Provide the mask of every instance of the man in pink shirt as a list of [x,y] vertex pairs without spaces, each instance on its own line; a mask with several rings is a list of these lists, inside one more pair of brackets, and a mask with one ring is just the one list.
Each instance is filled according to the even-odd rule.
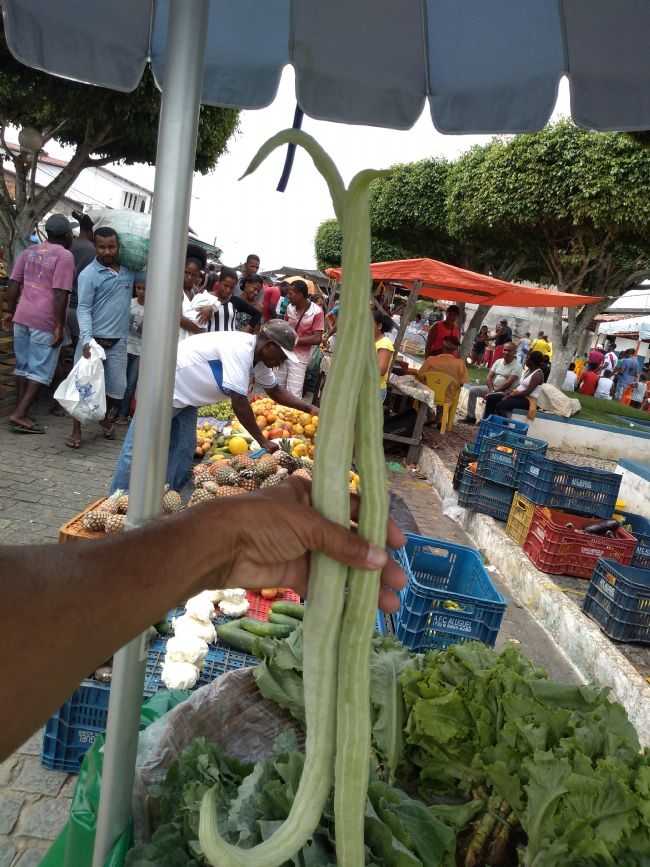
[[44,429],[30,418],[28,414],[41,385],[49,385],[53,379],[62,342],[67,306],[74,279],[74,258],[69,249],[72,242],[71,225],[63,214],[53,214],[46,223],[47,242],[29,247],[21,253],[14,264],[8,288],[8,310],[2,321],[3,328],[8,331],[13,323],[14,350],[16,358],[17,405],[9,420],[15,433],[45,433]]

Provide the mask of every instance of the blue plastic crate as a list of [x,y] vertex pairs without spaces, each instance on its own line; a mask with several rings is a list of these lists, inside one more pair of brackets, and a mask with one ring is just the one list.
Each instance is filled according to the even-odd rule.
[[[228,671],[258,664],[260,660],[253,656],[230,648],[222,644],[210,646],[197,683],[194,690],[211,682],[216,678]],[[157,639],[150,647],[146,668],[144,694],[148,697],[161,689],[166,689],[161,680],[161,674],[167,643],[166,639]]]
[[519,492],[534,504],[593,517],[610,518],[614,512],[622,477],[618,474],[589,467],[575,466],[533,454],[526,454],[524,462],[524,466],[520,475]]
[[527,436],[518,432],[506,430],[501,433],[483,437],[478,460],[478,474],[492,482],[510,487],[514,489],[518,488],[521,474],[525,466],[525,459],[528,454],[545,455],[548,445],[545,441]]
[[458,493],[458,504],[477,512],[489,515],[501,521],[506,522],[509,516],[515,491],[510,487],[495,483],[467,469],[463,472]]
[[401,594],[401,605],[396,617],[396,636],[405,646],[414,651],[421,651],[432,648],[441,649],[455,643],[478,640],[489,646],[494,646],[506,608],[506,602],[494,585],[477,551],[468,547],[407,533],[407,545],[399,551],[399,560],[408,577],[408,583]]
[[[46,768],[78,774],[83,756],[93,743],[97,735],[105,733],[111,684],[103,684],[91,679],[83,681],[67,702],[47,721],[42,746],[41,761]],[[259,660],[253,656],[220,645],[210,647],[195,689],[205,685],[227,671],[258,664]],[[148,650],[143,695],[146,699],[165,687],[160,678],[168,639],[159,638],[151,642]]]
[[103,684],[93,680],[84,680],[64,705],[47,721],[42,744],[41,761],[46,768],[71,773],[78,773],[83,756],[92,745],[99,734],[103,734],[106,728],[110,690],[110,684]]
[[583,611],[598,624],[603,632],[614,641],[650,645],[650,570],[626,566],[610,559],[600,559],[593,572],[583,605]]
[[485,437],[497,435],[507,431],[518,433],[525,436],[528,432],[528,424],[526,423],[495,415],[491,415],[481,420],[475,440],[474,445],[474,450],[479,454]]
[[650,569],[650,520],[644,517],[630,513],[617,511],[617,514],[623,515],[626,524],[630,524],[631,532],[637,540],[637,543],[631,564],[634,567],[642,569]]

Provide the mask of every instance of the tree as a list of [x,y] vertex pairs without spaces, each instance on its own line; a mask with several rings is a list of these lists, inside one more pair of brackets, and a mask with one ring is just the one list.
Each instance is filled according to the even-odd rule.
[[[315,240],[315,250],[319,269],[341,266],[343,238],[340,227],[336,219],[331,219],[323,222],[319,225]],[[414,258],[416,255],[373,235],[371,242],[371,253],[372,261],[376,262],[410,258]]]
[[568,309],[568,320],[564,326],[561,309],[555,310],[553,331],[554,361],[551,381],[560,382],[580,338],[596,316],[627,289],[650,274],[650,210],[647,206],[647,192],[650,188],[650,151],[627,135],[615,133],[595,133],[579,129],[567,120],[533,134],[523,134],[509,140],[496,140],[482,148],[475,148],[467,157],[467,171],[457,174],[449,184],[448,207],[451,234],[461,231],[466,239],[489,246],[496,238],[522,260],[519,274],[572,293],[610,296],[599,303]]
[[[15,175],[15,194],[11,196],[4,173],[0,173],[0,244],[15,253],[37,224],[69,188],[84,168],[120,161],[130,164],[139,162],[152,164],[155,160],[160,96],[149,67],[135,92],[127,94],[65,80],[25,67],[12,57],[0,30],[0,154],[13,164]],[[38,190],[35,185],[36,163],[33,150],[17,152],[9,147],[6,129],[8,125],[31,127],[38,133],[37,144],[41,148],[51,139],[75,149],[71,159],[51,183]],[[201,109],[195,169],[203,173],[209,171],[223,152],[238,123],[238,111],[203,106]]]

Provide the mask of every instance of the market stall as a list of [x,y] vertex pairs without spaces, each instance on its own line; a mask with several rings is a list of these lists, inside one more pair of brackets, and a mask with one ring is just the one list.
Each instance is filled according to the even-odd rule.
[[[506,5],[485,11],[481,4],[412,5],[377,4],[369,0],[325,5],[317,2],[219,5],[203,0],[160,2],[114,1],[107,17],[105,3],[86,2],[81,15],[75,5],[57,9],[41,0],[5,0],[3,6],[8,47],[23,62],[59,75],[120,90],[131,90],[138,84],[148,58],[163,89],[149,276],[148,318],[152,324],[144,339],[139,420],[136,427],[129,525],[136,526],[158,514],[168,444],[179,297],[198,113],[201,100],[214,104],[260,107],[272,101],[283,65],[293,63],[298,77],[301,108],[314,117],[408,129],[417,119],[427,97],[439,129],[457,132],[516,132],[540,128],[551,114],[560,75],[569,74],[573,85],[572,108],[576,118],[594,129],[649,129],[650,109],[646,96],[650,79],[644,52],[650,9],[640,4],[579,3]],[[119,654],[110,708],[95,867],[103,867],[112,844],[128,822],[144,669],[137,639]],[[391,63],[376,64],[376,57],[391,54]],[[243,32],[250,50],[240,50]]]

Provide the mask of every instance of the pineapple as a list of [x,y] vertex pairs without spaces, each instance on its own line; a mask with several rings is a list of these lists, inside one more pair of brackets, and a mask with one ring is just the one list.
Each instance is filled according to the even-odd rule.
[[212,478],[212,474],[210,470],[210,466],[207,464],[201,464],[194,468],[193,473],[193,477],[195,485],[199,485],[206,481],[210,480]]
[[162,508],[165,513],[169,514],[178,511],[182,509],[182,500],[180,496],[176,491],[168,490],[165,493],[162,499]]
[[121,515],[125,515],[128,510],[128,500],[129,502],[128,494],[123,494],[125,495],[120,496],[116,503],[117,513]]
[[247,455],[238,455],[231,460],[230,463],[231,468],[237,471],[251,469],[255,466],[255,461]]
[[244,470],[238,474],[237,487],[246,491],[254,491],[258,486],[255,476],[254,470]]
[[101,506],[101,510],[110,514],[118,514],[118,503],[123,493],[122,491],[117,491],[103,502]]
[[276,470],[275,462],[268,458],[261,458],[260,460],[256,461],[255,466],[253,471],[255,475],[256,480],[260,483],[270,476],[274,474]]
[[290,441],[285,438],[280,441],[280,448],[276,453],[276,459],[279,466],[285,468],[290,472],[292,472],[298,467],[298,463],[295,458],[292,458]]
[[274,487],[282,483],[286,477],[284,474],[276,473],[267,478],[261,483],[260,488],[262,489]]
[[237,472],[230,466],[224,463],[223,465],[219,466],[217,470],[213,473],[213,477],[219,486],[225,485],[236,485],[237,481]]
[[82,525],[86,530],[93,531],[103,531],[106,525],[106,521],[109,516],[108,512],[97,510],[92,510],[84,515],[82,519]]
[[126,516],[119,514],[110,514],[106,517],[105,526],[105,532],[108,534],[112,534],[120,532],[124,530],[126,521]]
[[310,471],[303,467],[301,467],[292,473],[293,477],[294,476],[306,479],[311,481],[312,477]]
[[214,495],[208,491],[200,487],[195,489],[188,503],[188,507],[194,506],[200,503],[214,500]]
[[219,486],[217,482],[213,480],[204,482],[200,487],[203,490],[213,495],[216,495]]
[[241,488],[232,486],[218,486],[216,496],[220,498],[225,497],[229,497],[241,495],[246,492]]

